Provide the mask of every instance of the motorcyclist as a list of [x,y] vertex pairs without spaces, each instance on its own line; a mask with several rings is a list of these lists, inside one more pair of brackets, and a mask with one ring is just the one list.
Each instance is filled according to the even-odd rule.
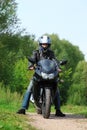
[[[44,58],[55,59],[54,53],[50,48],[51,44],[51,40],[50,37],[49,37],[45,35],[44,35],[40,37],[38,41],[39,43],[39,49],[34,51],[33,54],[32,59],[37,63],[40,59]],[[19,109],[17,113],[20,114],[25,114],[26,109],[28,109],[29,105],[30,98],[32,91],[33,86],[35,86],[35,88],[38,84],[34,79],[34,75],[32,79],[33,80],[31,80],[27,90],[26,92],[23,100],[21,109]],[[66,115],[62,113],[60,109],[60,99],[59,90],[57,89],[55,93],[55,96],[54,103],[56,111],[55,116],[57,116],[64,117]],[[31,64],[29,68],[32,70],[33,68],[34,70],[34,64]],[[57,86],[57,82],[55,82],[55,86]]]

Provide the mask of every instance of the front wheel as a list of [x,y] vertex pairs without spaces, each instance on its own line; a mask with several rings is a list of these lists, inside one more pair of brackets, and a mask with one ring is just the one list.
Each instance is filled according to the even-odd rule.
[[45,88],[45,90],[43,94],[43,98],[42,109],[42,114],[44,118],[49,118],[50,114],[51,106],[51,90],[49,88]]

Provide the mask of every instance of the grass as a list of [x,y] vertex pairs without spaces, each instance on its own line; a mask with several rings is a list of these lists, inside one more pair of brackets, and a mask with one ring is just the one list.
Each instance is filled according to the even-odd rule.
[[29,124],[26,122],[28,122],[28,118],[27,120],[26,116],[22,115],[18,115],[10,112],[4,111],[6,112],[0,112],[0,130],[37,130]]
[[[31,119],[29,119],[29,117],[25,115],[16,114],[16,111],[20,108],[22,100],[22,96],[15,92],[16,93],[11,93],[8,88],[7,92],[5,89],[1,88],[0,89],[0,130],[36,130],[36,128],[32,127],[29,123],[29,121],[31,121]],[[63,112],[68,113],[79,114],[84,115],[87,119],[87,106],[66,105],[67,106],[62,106],[61,109]],[[30,104],[30,108],[27,110],[30,112],[35,112],[35,108],[33,104]],[[52,111],[54,111],[54,107],[52,107]]]
[[8,90],[6,91],[2,88],[0,88],[0,130],[36,130],[36,128],[32,127],[29,123],[30,120],[28,116],[24,115],[16,114],[16,111],[20,108],[21,104],[22,98],[20,95],[15,92],[16,93],[12,93]]
[[76,114],[84,115],[85,118],[87,118],[87,106],[81,106],[75,105],[69,104],[71,105],[62,106],[62,109],[64,112]]

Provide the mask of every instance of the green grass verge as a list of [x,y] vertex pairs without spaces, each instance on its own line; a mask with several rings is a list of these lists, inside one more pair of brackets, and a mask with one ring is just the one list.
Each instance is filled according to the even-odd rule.
[[0,88],[0,130],[36,130],[36,128],[32,127],[29,123],[29,121],[31,121],[28,116],[19,114],[16,113],[19,108],[20,108],[22,100],[22,98],[19,94],[15,93],[10,93],[10,91],[8,90],[6,91],[2,88]]
[[[12,108],[11,104],[10,106],[6,107],[4,107],[5,105],[4,106],[0,106],[0,130],[36,130],[36,128],[32,127],[29,123],[30,120],[28,116],[24,115],[16,114],[16,110],[15,112],[13,108],[13,111]],[[11,106],[11,108],[9,107]]]
[[87,106],[84,106],[72,105],[71,104],[69,105],[62,106],[62,111],[69,113],[78,114],[83,115],[85,115],[83,116],[87,118]]

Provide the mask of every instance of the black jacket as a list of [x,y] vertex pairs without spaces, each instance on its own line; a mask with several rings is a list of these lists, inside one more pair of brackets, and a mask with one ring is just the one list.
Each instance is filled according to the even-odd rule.
[[[42,52],[44,51],[37,50],[33,51],[33,54],[31,58],[35,61],[35,63],[36,65],[38,61],[44,58],[55,59],[54,52],[52,50],[48,49],[49,50]],[[35,64],[31,64],[30,66],[34,65]]]

